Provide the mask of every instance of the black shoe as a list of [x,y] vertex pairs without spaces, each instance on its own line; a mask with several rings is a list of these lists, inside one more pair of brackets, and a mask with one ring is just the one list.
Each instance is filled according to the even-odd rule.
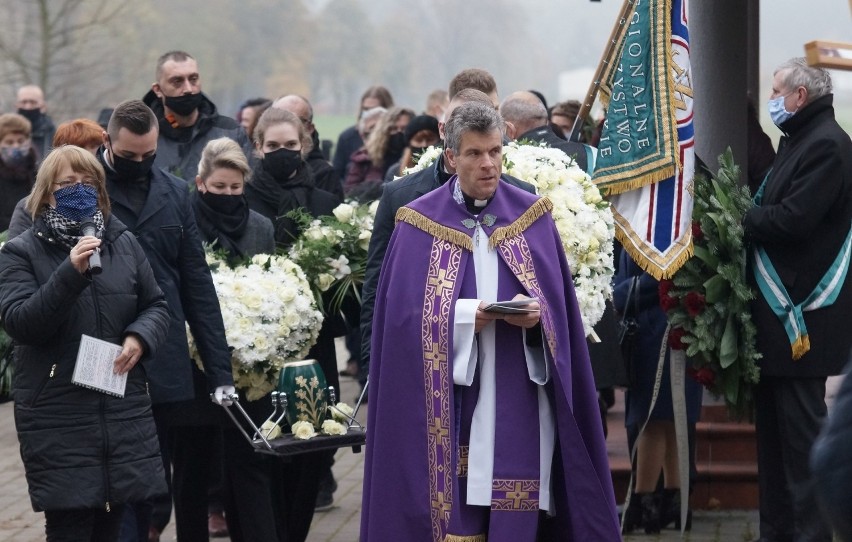
[[[660,501],[660,520],[659,522],[661,530],[666,528],[673,523],[676,530],[681,530],[681,493],[679,489],[664,489]],[[688,509],[687,514],[685,531],[691,531],[692,510]]]
[[660,532],[660,497],[654,493],[650,493],[638,494],[637,492],[636,497],[640,499],[642,512],[642,523],[646,534],[655,534]]
[[320,490],[317,496],[315,507],[315,512],[324,512],[330,510],[333,506],[334,501],[332,492],[327,490]]
[[642,527],[642,511],[639,497],[633,494],[630,499],[629,506],[623,511],[624,517],[622,534],[627,534],[638,528]]

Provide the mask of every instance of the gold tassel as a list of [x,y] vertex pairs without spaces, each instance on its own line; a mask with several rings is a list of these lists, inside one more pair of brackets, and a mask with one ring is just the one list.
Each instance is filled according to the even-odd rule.
[[427,233],[432,236],[451,243],[469,251],[473,252],[473,243],[471,237],[465,233],[443,225],[436,222],[415,210],[407,207],[401,207],[397,212],[395,218],[396,222],[404,222]]
[[793,360],[798,360],[802,358],[810,349],[810,343],[808,335],[799,335],[796,340],[792,345],[792,352]]
[[505,239],[517,236],[527,229],[539,218],[552,210],[553,206],[552,202],[546,197],[541,197],[517,219],[511,224],[504,227],[496,228],[490,237],[489,244],[492,249]]

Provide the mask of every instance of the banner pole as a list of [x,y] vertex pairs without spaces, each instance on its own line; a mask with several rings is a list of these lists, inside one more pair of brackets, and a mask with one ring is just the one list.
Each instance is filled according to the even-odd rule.
[[574,123],[569,141],[579,141],[580,133],[585,120],[589,114],[594,103],[600,87],[601,80],[610,64],[614,61],[614,57],[617,51],[617,44],[622,41],[623,34],[627,28],[627,21],[635,6],[636,0],[625,0],[612,31],[601,59]]

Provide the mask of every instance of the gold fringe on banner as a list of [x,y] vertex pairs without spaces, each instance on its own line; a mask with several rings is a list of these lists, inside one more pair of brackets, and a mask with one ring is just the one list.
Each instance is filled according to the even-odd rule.
[[533,224],[537,220],[545,214],[552,211],[553,205],[550,199],[546,197],[541,197],[517,219],[511,224],[504,227],[496,228],[490,237],[489,244],[492,249],[505,239],[519,235]]
[[[632,239],[627,232],[620,228],[616,228],[616,237],[630,256],[633,261],[644,271],[653,276],[656,280],[671,279],[676,273],[694,254],[694,247],[690,235],[688,239],[689,243],[688,247],[684,250],[673,260],[667,260],[665,268],[660,267],[656,262],[652,260],[635,245],[635,239]],[[677,244],[672,247],[679,247]]]
[[660,169],[626,181],[603,181],[603,183],[596,183],[600,190],[604,190],[606,196],[610,196],[619,194],[642,188],[646,186],[660,182],[673,177],[677,171],[674,165],[664,169]]
[[402,207],[397,211],[395,219],[398,222],[402,221],[435,237],[451,243],[469,251],[473,252],[473,244],[472,239],[468,234],[448,227],[438,223],[427,217],[419,212],[407,207]]

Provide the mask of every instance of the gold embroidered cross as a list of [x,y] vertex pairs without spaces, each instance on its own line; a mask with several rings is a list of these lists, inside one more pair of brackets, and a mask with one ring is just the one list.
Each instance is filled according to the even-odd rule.
[[441,363],[446,361],[446,355],[439,351],[439,345],[436,343],[432,343],[431,351],[424,352],[424,359],[431,362],[433,370],[438,370]]
[[514,509],[520,508],[522,502],[529,499],[529,492],[522,491],[522,486],[521,482],[515,482],[514,487],[514,491],[506,491],[506,498],[512,500]]
[[437,508],[442,514],[446,512],[450,509],[450,504],[445,502],[444,501],[444,492],[437,492],[437,500],[431,500],[432,508]]
[[436,295],[439,297],[443,297],[443,288],[450,288],[453,284],[451,280],[446,279],[446,269],[440,269],[438,273],[438,277],[429,277],[429,286],[436,286]]
[[448,429],[442,426],[441,418],[435,416],[433,423],[433,425],[429,427],[429,432],[435,435],[438,440],[448,437]]

